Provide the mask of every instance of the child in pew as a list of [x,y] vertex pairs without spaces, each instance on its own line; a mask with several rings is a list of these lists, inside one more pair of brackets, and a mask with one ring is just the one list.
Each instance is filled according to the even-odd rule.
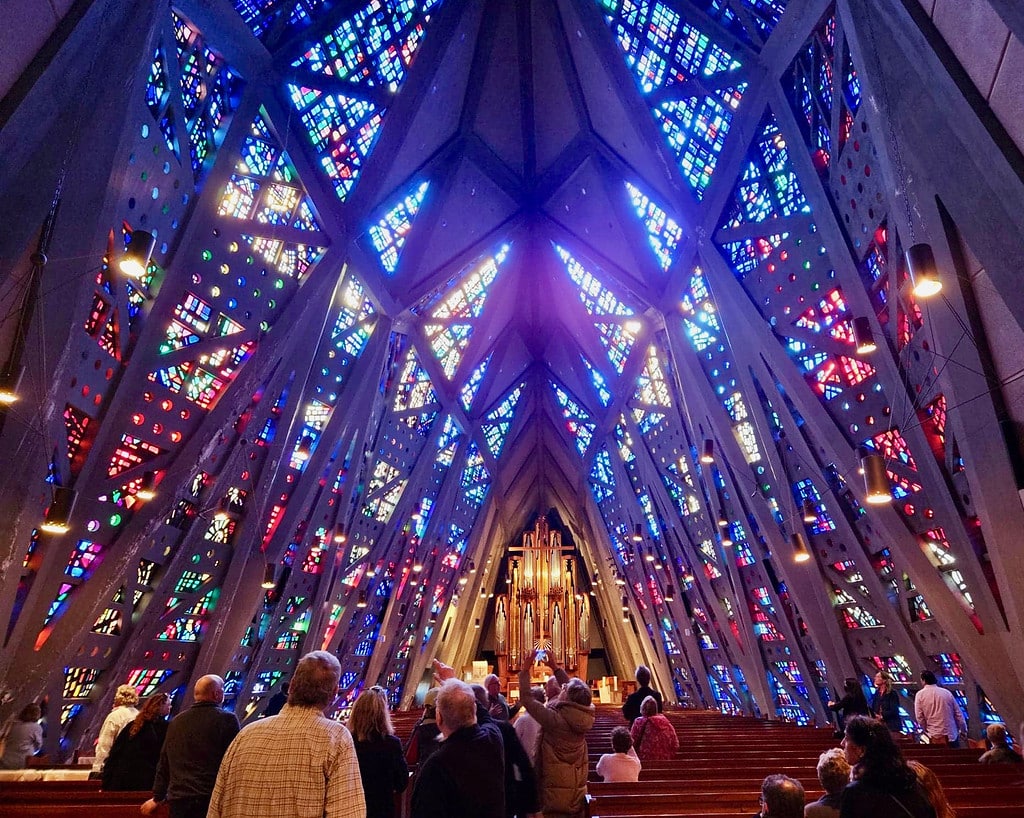
[[601,756],[596,766],[596,771],[605,783],[637,782],[641,768],[641,762],[633,748],[630,732],[627,727],[615,727],[611,734],[611,741],[614,752],[610,754],[605,754]]

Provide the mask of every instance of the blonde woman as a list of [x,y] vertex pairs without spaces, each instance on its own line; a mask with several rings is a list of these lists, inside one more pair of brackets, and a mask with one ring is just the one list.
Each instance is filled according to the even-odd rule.
[[394,795],[404,791],[408,784],[408,771],[400,740],[395,736],[385,697],[376,688],[361,692],[354,705],[348,725],[353,737],[358,760],[367,809],[367,818],[395,818]]
[[117,737],[125,726],[134,720],[139,713],[136,707],[139,701],[139,696],[134,686],[126,684],[119,686],[116,690],[112,710],[106,717],[100,730],[95,750],[95,757],[89,778],[101,778],[106,759]]

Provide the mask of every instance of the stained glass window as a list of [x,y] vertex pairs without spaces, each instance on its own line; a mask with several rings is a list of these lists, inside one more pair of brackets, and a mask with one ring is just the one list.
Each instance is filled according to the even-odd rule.
[[661,125],[670,148],[677,156],[684,175],[698,198],[702,198],[710,181],[735,111],[746,88],[746,83],[731,78],[742,66],[739,61],[669,5],[658,0],[647,2],[604,0],[608,21],[642,92],[651,96],[652,112]]
[[354,188],[365,161],[376,141],[386,109],[359,97],[327,92],[290,83],[287,88],[291,103],[298,113],[322,168],[328,177],[339,199],[344,201]]
[[656,256],[663,271],[668,272],[674,260],[677,249],[683,238],[682,228],[663,210],[631,183],[625,182],[635,212],[645,226],[650,245]]
[[481,431],[492,455],[496,460],[501,452],[512,424],[516,407],[526,384],[520,384],[507,395],[498,406],[487,415],[485,421],[481,426]]
[[436,299],[432,300],[424,307],[419,308],[417,312],[428,312],[429,320],[424,323],[423,329],[434,353],[441,364],[447,378],[453,378],[467,348],[477,319],[481,316],[490,288],[507,256],[509,247],[505,245],[498,253],[472,266],[469,273],[457,285],[453,286]]
[[641,327],[640,321],[635,318],[635,311],[624,303],[577,259],[561,246],[555,245],[556,250],[573,282],[579,287],[579,298],[591,316],[599,318],[607,317],[617,319],[613,321],[597,320],[595,324],[601,342],[615,370],[621,374]]
[[552,382],[551,385],[565,421],[567,430],[572,437],[580,456],[584,456],[589,446],[596,428],[596,424],[592,422],[590,416],[580,404],[572,398],[564,388]]
[[425,24],[429,19],[429,12],[439,6],[443,0],[420,2],[413,0],[373,0],[362,9],[346,19],[307,50],[293,65],[353,83],[374,87],[385,87],[393,93],[398,90],[425,34]]
[[429,186],[429,182],[425,181],[417,184],[413,190],[388,209],[369,230],[370,239],[386,272],[392,274],[397,268],[400,256],[413,222],[421,206]]

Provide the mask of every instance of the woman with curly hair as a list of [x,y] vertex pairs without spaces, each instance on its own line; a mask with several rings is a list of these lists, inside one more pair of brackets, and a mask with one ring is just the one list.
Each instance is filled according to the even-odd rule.
[[395,736],[387,705],[386,695],[382,689],[374,687],[361,693],[354,704],[348,725],[353,737],[365,797],[367,818],[394,818],[394,795],[405,790],[409,781],[408,770],[400,740]]
[[865,716],[854,716],[847,721],[842,745],[847,761],[852,767],[850,784],[843,791],[840,809],[840,818],[877,818],[884,815],[893,818],[936,818],[936,812],[930,803],[913,769],[907,764],[884,723]]
[[914,772],[936,814],[937,818],[956,818],[956,811],[949,803],[936,774],[929,768],[917,761],[912,760],[907,762]]
[[124,791],[152,790],[157,765],[168,727],[166,718],[172,708],[169,694],[159,693],[147,699],[136,718],[123,728],[115,740],[104,765],[102,776],[102,789]]
[[114,697],[112,710],[105,718],[100,730],[95,749],[95,755],[90,776],[94,779],[102,778],[102,773],[106,759],[115,740],[125,726],[135,719],[139,712],[136,707],[140,698],[134,686],[125,683],[117,687]]

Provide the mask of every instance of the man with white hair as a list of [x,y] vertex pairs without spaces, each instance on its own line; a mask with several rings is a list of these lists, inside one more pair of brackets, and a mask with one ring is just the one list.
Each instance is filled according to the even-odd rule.
[[241,731],[224,758],[210,804],[208,818],[286,818],[290,816],[322,816],[326,818],[365,818],[366,810],[361,778],[352,737],[345,726],[325,716],[324,711],[335,701],[341,672],[339,660],[327,651],[314,651],[300,658],[290,682],[288,700],[280,714],[251,723]]
[[153,815],[165,799],[170,805],[170,818],[205,818],[222,758],[239,730],[239,723],[235,714],[221,709],[224,698],[224,680],[217,675],[207,675],[200,678],[194,686],[194,703],[191,708],[179,714],[169,724],[157,768],[152,798],[144,803],[140,810],[143,815]]
[[442,738],[440,746],[423,765],[412,794],[411,818],[504,818],[505,810],[503,741],[496,724],[477,724],[477,700],[470,686],[459,680],[450,678],[441,685],[436,702],[436,719]]
[[497,720],[509,721],[510,716],[510,710],[505,697],[500,693],[501,685],[499,677],[494,674],[490,674],[484,678],[483,686],[487,692],[488,700],[487,708],[489,716]]

